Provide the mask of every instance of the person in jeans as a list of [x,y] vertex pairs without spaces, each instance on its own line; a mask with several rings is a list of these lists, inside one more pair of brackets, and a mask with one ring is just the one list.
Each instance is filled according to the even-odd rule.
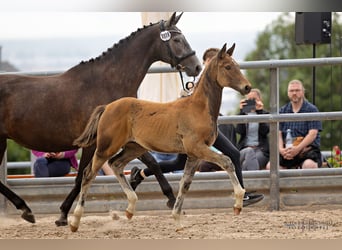
[[76,154],[78,149],[62,152],[44,152],[32,150],[32,152],[37,158],[34,163],[33,168],[35,177],[57,177],[64,176],[70,172],[71,166],[78,170],[78,164]]
[[[317,168],[322,166],[322,158],[320,148],[320,132],[322,129],[322,125],[321,121],[293,121],[289,122],[283,122],[279,123],[279,151],[280,155],[279,160],[280,168],[293,169],[303,168],[301,169]],[[280,114],[289,113],[304,113],[319,112],[317,107],[305,99],[305,90],[301,81],[299,80],[293,80],[288,83],[288,87],[287,91],[290,102],[281,107],[279,111]],[[293,145],[290,147],[285,147],[285,138],[288,129],[290,129],[293,140]],[[267,164],[267,169],[270,169],[270,163]]]
[[[237,133],[241,135],[239,140],[238,147],[240,151],[240,159],[242,170],[259,170],[265,168],[267,163],[269,160],[269,143],[268,138],[269,130],[269,124],[265,123],[249,122],[250,123],[237,124],[236,129]],[[240,115],[270,114],[263,109],[263,104],[260,90],[255,88],[245,97],[247,98],[240,101]],[[246,112],[244,108],[248,102],[245,100],[255,100],[255,106],[250,111]]]

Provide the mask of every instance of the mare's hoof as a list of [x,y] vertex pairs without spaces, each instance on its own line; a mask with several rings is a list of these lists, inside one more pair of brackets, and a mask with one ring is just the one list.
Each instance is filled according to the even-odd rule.
[[184,227],[182,226],[175,229],[177,230],[174,231],[179,232],[184,230]]
[[169,209],[173,209],[176,199],[169,199],[166,204]]
[[76,232],[78,229],[79,228],[70,224],[70,229],[72,232]]
[[62,226],[67,226],[68,224],[67,219],[59,218],[61,219],[56,220],[55,222],[56,226],[59,226],[57,227]]
[[35,223],[35,218],[32,212],[28,211],[24,211],[21,216],[23,219],[31,223]]
[[234,215],[239,215],[242,209],[243,208],[238,208],[234,207],[233,209],[234,211]]
[[133,213],[129,212],[126,210],[125,213],[127,218],[130,219],[133,217]]

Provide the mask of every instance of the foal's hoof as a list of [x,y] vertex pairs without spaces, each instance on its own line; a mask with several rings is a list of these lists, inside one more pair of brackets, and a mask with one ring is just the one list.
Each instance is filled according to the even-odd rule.
[[70,229],[72,232],[76,232],[78,229],[78,227],[74,226],[71,224],[70,225]]
[[21,216],[23,219],[31,223],[35,223],[35,218],[32,212],[30,211],[24,211]]
[[133,213],[130,212],[126,210],[125,213],[127,218],[130,219],[133,217]]
[[233,208],[234,214],[235,215],[239,215],[242,209],[243,208],[239,208],[235,207]]

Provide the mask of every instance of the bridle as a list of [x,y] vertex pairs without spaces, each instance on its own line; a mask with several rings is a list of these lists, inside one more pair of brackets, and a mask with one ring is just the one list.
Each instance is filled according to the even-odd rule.
[[[163,19],[160,23],[160,28],[161,34],[160,32],[160,37],[166,44],[167,50],[169,55],[171,59],[171,66],[177,69],[179,72],[183,88],[186,92],[190,91],[184,86],[183,76],[181,71],[183,67],[181,64],[181,62],[191,56],[195,55],[195,51],[193,50],[192,50],[188,53],[180,57],[175,55],[172,50],[170,46],[169,42],[171,38],[171,33],[177,33],[181,34],[181,31],[175,30],[166,30],[165,27],[165,22]],[[185,84],[188,85],[188,82]]]

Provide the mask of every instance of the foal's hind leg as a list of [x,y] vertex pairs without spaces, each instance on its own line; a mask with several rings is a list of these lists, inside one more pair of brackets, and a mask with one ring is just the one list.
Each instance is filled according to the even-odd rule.
[[181,224],[180,220],[180,216],[183,203],[185,196],[185,195],[189,189],[192,182],[192,180],[197,168],[199,160],[196,158],[188,156],[184,169],[184,173],[180,181],[179,185],[179,189],[175,205],[172,212],[172,215],[176,222],[176,227],[177,225],[176,231],[180,230],[184,227]]
[[106,160],[105,158],[101,158],[97,156],[96,151],[95,153],[91,168],[86,168],[84,172],[84,177],[83,175],[81,190],[78,202],[74,211],[72,222],[70,224],[70,228],[72,232],[76,232],[78,229],[80,224],[80,220],[84,212],[84,206],[87,194],[92,182],[95,178],[99,169],[100,169],[105,162]]
[[136,203],[138,199],[137,195],[128,182],[123,172],[124,167],[132,160],[136,158],[146,152],[146,150],[138,144],[132,142],[127,144],[126,144],[122,151],[118,154],[111,158],[108,162],[111,167],[121,186],[127,197],[128,201],[128,206],[126,210],[126,218],[131,219],[135,212],[136,207]]
[[61,212],[60,217],[59,219],[54,222],[58,226],[65,226],[69,223],[67,222],[68,214],[74,201],[77,197],[80,192],[82,181],[83,176],[86,168],[91,168],[91,160],[94,154],[94,152],[96,147],[97,146],[93,145],[91,147],[85,148],[82,149],[82,154],[78,171],[75,181],[75,184],[73,188],[64,201],[60,207]]

